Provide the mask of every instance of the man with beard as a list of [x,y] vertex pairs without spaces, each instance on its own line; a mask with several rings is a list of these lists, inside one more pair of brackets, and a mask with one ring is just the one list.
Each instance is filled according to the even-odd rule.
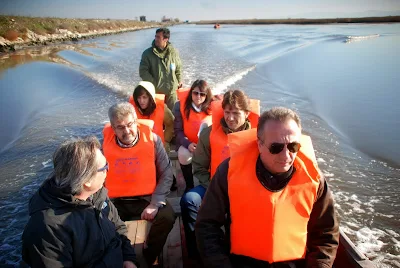
[[153,222],[143,250],[143,254],[148,265],[152,265],[162,250],[168,235],[172,228],[175,221],[175,215],[172,207],[166,200],[166,196],[169,194],[173,179],[173,174],[171,164],[160,137],[151,131],[150,127],[139,122],[134,108],[129,102],[114,104],[108,111],[110,123],[106,124],[103,130],[103,150],[110,167],[105,184],[122,220],[133,220],[138,218]]

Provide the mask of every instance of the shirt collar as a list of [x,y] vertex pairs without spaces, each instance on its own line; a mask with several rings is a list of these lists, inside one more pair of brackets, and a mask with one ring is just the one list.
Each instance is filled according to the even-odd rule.
[[139,134],[139,130],[138,133],[136,137],[132,143],[128,145],[124,144],[119,140],[117,136],[116,135],[116,140],[118,145],[123,148],[130,148],[132,147],[138,142],[140,133]]
[[195,111],[199,113],[201,112],[201,107],[202,106],[198,107],[192,102],[192,106]]

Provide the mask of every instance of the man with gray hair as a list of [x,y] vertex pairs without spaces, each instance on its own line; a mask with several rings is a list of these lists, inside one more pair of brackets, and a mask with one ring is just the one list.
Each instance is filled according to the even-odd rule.
[[84,139],[77,139],[66,141],[58,147],[53,156],[54,170],[31,199],[29,205],[30,218],[22,236],[22,258],[30,267],[97,267],[101,266],[114,267],[135,268],[137,263],[135,252],[127,236],[127,229],[123,221],[119,218],[117,210],[107,196],[107,191],[103,186],[108,170],[108,164],[100,149],[100,143],[94,136]]
[[[228,134],[230,157],[220,164],[209,186],[199,211],[195,228],[199,251],[206,267],[318,267],[323,268],[332,267],[336,254],[339,241],[339,226],[335,213],[334,202],[326,181],[318,168],[310,137],[301,134],[301,125],[299,116],[292,110],[277,106],[259,116],[258,128]],[[227,232],[225,236],[220,227],[226,223]]]
[[173,176],[171,164],[160,137],[152,132],[151,128],[137,119],[134,107],[128,102],[114,104],[108,111],[110,122],[106,124],[103,130],[103,148],[105,156],[110,166],[105,185],[109,192],[109,195],[117,209],[122,220],[131,220],[139,218],[153,222],[143,250],[143,254],[148,265],[152,265],[161,252],[175,221],[175,215],[171,205],[166,201],[166,197],[169,193],[173,180]]

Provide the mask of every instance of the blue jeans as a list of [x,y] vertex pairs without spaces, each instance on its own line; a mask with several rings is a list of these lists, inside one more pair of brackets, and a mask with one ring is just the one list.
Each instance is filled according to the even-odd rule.
[[198,259],[199,255],[197,248],[195,233],[195,224],[200,206],[206,192],[206,188],[200,185],[199,185],[184,194],[181,199],[180,202],[182,217],[185,233],[186,245],[188,252],[189,257],[193,259]]

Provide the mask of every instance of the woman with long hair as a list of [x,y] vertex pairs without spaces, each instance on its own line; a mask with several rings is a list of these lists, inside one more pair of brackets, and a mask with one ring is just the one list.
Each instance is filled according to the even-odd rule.
[[178,97],[179,101],[175,103],[173,111],[175,117],[174,124],[174,128],[176,139],[176,148],[178,148],[178,158],[186,184],[186,192],[194,187],[191,160],[192,162],[192,154],[196,148],[200,131],[203,127],[211,124],[211,109],[210,104],[213,98],[211,89],[205,80],[196,80],[192,85],[190,89],[178,89]]

